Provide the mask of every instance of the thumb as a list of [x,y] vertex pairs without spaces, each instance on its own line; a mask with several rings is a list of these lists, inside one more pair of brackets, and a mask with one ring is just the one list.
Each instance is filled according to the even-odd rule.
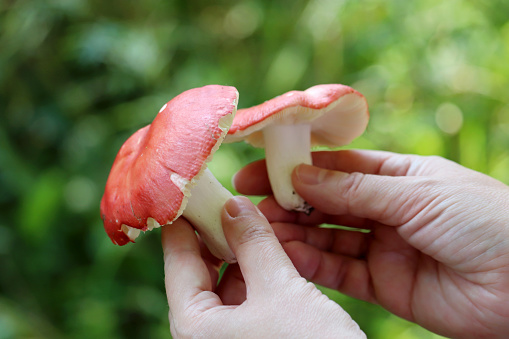
[[434,185],[430,178],[421,177],[384,176],[359,173],[347,173],[324,169],[317,167],[303,164],[296,167],[292,175],[292,181],[295,189],[308,203],[321,212],[333,215],[347,215],[374,220],[392,226],[399,226],[405,224],[426,207],[432,199],[433,194],[429,194]]
[[248,290],[260,288],[266,291],[268,284],[283,284],[293,277],[300,277],[288,256],[287,256],[267,220],[259,210],[247,198],[238,196],[232,198],[226,202],[222,214],[223,229],[228,243],[237,258],[243,276]]

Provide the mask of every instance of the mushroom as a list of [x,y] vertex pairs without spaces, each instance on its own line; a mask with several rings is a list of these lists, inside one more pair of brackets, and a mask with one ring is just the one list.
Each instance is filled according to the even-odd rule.
[[311,146],[324,146],[333,147],[344,146],[363,133],[366,128],[369,118],[368,105],[364,96],[350,87],[339,84],[327,84],[314,86],[304,91],[291,91],[256,106],[244,109],[239,109],[224,142],[234,142],[242,140],[256,147],[265,147],[267,169],[274,196],[279,205],[288,210],[303,212],[309,214],[313,209],[294,191],[291,179],[291,174],[294,168],[301,163],[311,164]]
[[230,249],[223,234],[220,213],[224,203],[233,195],[222,186],[207,168],[206,164],[221,144],[233,120],[238,102],[238,91],[233,87],[211,85],[189,90],[177,96],[163,106],[151,124],[135,132],[123,145],[118,152],[107,181],[100,208],[105,230],[114,244],[123,245],[134,241],[141,232],[169,224],[182,215],[193,225],[212,253],[217,257],[231,263],[236,261],[234,254]]

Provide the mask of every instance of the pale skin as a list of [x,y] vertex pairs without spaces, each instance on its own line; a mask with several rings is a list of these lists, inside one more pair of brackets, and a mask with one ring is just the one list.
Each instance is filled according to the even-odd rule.
[[177,219],[172,225],[163,227],[162,232],[165,266],[165,281],[170,311],[169,317],[171,331],[173,338],[365,338],[364,333],[343,309],[324,295],[312,284],[302,278],[283,249],[267,220],[255,206],[245,197],[234,197],[226,202],[222,215],[223,228],[228,243],[239,263],[229,266],[221,281],[217,284],[220,261],[211,255],[198,238],[190,224],[183,218]]
[[[312,165],[300,165],[293,172],[292,181],[297,193],[316,209],[311,215],[285,211],[270,197],[260,203],[259,208],[269,220],[286,253],[302,277],[359,299],[378,304],[395,314],[444,336],[467,338],[504,338],[509,334],[509,187],[494,179],[439,157],[424,157],[371,151],[314,152]],[[246,166],[234,178],[235,187],[241,194],[258,195],[271,194],[264,162],[260,161]],[[367,233],[315,227],[323,223],[340,225],[371,230]]]
[[[269,197],[258,206],[272,224],[273,232],[263,217],[244,198],[235,198],[227,203],[223,212],[223,226],[228,242],[239,259],[239,264],[230,266],[219,285],[215,286],[219,262],[205,250],[186,221],[180,218],[174,226],[163,228],[166,280],[172,333],[177,337],[269,337],[364,337],[356,325],[343,310],[318,292],[306,279],[360,299],[378,304],[397,315],[445,336],[467,338],[504,338],[509,331],[509,187],[500,182],[441,158],[366,151],[343,151],[313,153],[313,166],[301,165],[293,172],[292,181],[296,190],[316,210],[310,215],[284,211]],[[238,191],[244,194],[270,194],[270,186],[263,161],[248,165],[235,176],[234,182]],[[323,222],[371,230],[367,233],[318,228]],[[234,217],[235,205],[240,216]]]

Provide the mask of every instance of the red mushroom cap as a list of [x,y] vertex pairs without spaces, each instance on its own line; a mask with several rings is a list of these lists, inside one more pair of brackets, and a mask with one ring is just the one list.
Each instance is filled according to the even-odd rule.
[[304,91],[291,91],[267,101],[259,105],[237,111],[235,118],[226,138],[226,142],[233,142],[244,140],[256,147],[264,147],[264,142],[262,129],[266,126],[273,123],[284,124],[292,124],[311,123],[311,144],[334,147],[348,144],[363,133],[367,125],[369,118],[368,105],[364,96],[352,88],[341,84],[326,84],[314,86]]
[[143,231],[147,230],[147,219],[152,218],[161,225],[170,223],[180,216],[186,205],[193,179],[199,175],[223,140],[233,119],[238,99],[238,91],[233,87],[211,85],[197,88],[186,91],[165,104],[151,124],[137,131],[124,143],[117,155],[108,178],[100,209],[106,232],[114,243],[122,245],[132,241],[121,227],[126,225]]

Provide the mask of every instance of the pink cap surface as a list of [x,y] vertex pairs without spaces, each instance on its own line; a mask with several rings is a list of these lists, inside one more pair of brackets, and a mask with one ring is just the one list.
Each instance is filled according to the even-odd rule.
[[269,124],[292,124],[311,123],[311,145],[320,145],[333,147],[345,145],[363,133],[367,125],[369,118],[368,105],[364,96],[352,88],[341,84],[326,84],[314,86],[304,91],[291,91],[267,101],[259,105],[244,109],[239,109],[226,139],[227,142],[234,142],[244,140],[256,147],[264,147],[263,134],[262,129]]
[[238,91],[233,87],[210,85],[201,88],[197,88],[186,91],[165,104],[151,124],[137,131],[123,145],[117,155],[108,178],[100,209],[106,232],[114,243],[122,245],[132,241],[121,228],[123,224],[143,231],[147,230],[147,219],[151,218],[161,225],[169,224],[182,214],[189,194],[191,180],[200,174],[206,163],[222,142],[233,119],[238,99]]

